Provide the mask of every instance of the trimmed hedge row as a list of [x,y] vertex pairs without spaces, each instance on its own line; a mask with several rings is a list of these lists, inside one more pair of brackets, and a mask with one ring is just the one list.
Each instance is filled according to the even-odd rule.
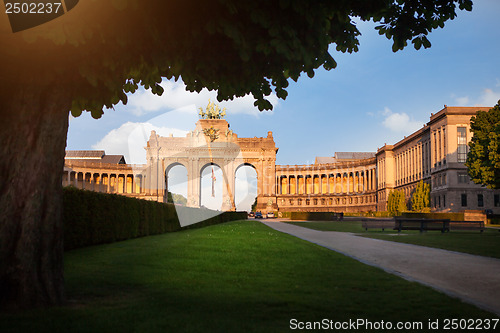
[[76,189],[71,187],[65,187],[63,191],[63,206],[64,244],[65,250],[141,237],[186,229],[206,226],[234,220],[248,219],[246,212],[226,212],[201,222],[182,228],[179,222],[174,205],[136,199],[114,194],[108,194]]
[[325,212],[291,212],[290,215],[290,219],[293,220],[319,221],[329,221],[338,220],[340,214],[342,214],[343,213]]
[[391,217],[394,215],[386,211],[369,211],[367,212],[363,212],[349,213],[345,213],[345,216],[354,217]]
[[452,221],[464,221],[464,213],[423,213],[409,212],[405,212],[401,215],[406,218],[416,218],[437,219],[448,219]]

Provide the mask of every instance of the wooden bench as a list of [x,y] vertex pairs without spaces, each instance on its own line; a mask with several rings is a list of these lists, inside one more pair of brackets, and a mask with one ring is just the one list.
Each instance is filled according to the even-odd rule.
[[385,229],[389,229],[394,230],[395,228],[395,223],[394,219],[383,220],[367,219],[363,219],[362,222],[362,226],[365,230],[372,229],[382,229],[383,232]]
[[425,231],[432,230],[438,230],[443,233],[449,231],[449,227],[450,221],[449,219],[427,219],[413,218],[409,218],[395,217],[395,228],[399,233],[403,230],[419,230],[421,233]]
[[485,228],[485,225],[483,221],[450,221],[450,225],[449,223],[450,230],[478,230],[481,232],[483,232]]

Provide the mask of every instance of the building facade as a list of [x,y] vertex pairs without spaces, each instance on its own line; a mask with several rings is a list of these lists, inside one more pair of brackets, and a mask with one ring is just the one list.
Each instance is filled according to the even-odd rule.
[[487,188],[473,183],[468,176],[466,168],[464,164],[468,154],[468,143],[473,135],[470,131],[470,119],[478,110],[487,111],[491,108],[479,107],[445,107],[435,114],[431,114],[430,121],[419,130],[393,145],[385,145],[376,152],[377,166],[377,210],[386,210],[388,193],[392,190],[402,190],[405,194],[407,202],[411,203],[411,197],[419,181],[422,180],[431,185],[431,210],[439,212],[457,212],[465,210],[490,210],[496,213],[500,213],[500,191]]
[[457,212],[465,210],[488,210],[500,214],[500,190],[491,190],[471,182],[464,164],[470,139],[470,118],[479,110],[487,111],[491,108],[471,107],[446,107],[430,117],[430,121],[421,128],[393,145],[384,145],[375,153],[336,153],[334,157],[318,157],[313,165],[276,165],[276,155],[278,151],[271,132],[264,138],[240,138],[230,129],[227,121],[218,116],[213,119],[199,119],[195,129],[187,134],[185,138],[172,137],[162,137],[152,132],[146,148],[147,165],[126,165],[123,156],[105,155],[103,151],[67,151],[63,180],[63,184],[96,191],[121,194],[144,199],[167,202],[168,170],[177,165],[182,165],[186,168],[188,176],[187,188],[188,206],[200,207],[201,174],[206,167],[213,165],[219,166],[223,174],[223,210],[234,210],[235,173],[242,165],[252,166],[257,174],[257,211],[317,211],[352,212],[386,211],[388,193],[393,190],[403,190],[410,209],[412,195],[419,181],[423,181],[431,185],[431,210],[439,212]]

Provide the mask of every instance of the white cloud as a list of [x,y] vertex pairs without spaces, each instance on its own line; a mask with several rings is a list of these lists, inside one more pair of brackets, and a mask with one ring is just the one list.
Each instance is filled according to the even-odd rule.
[[[458,106],[475,106],[492,107],[497,104],[500,99],[500,91],[495,91],[492,89],[487,88],[482,90],[480,94],[474,98],[469,98],[469,96],[455,97],[455,100]],[[497,87],[499,84],[497,82]]]
[[404,113],[393,113],[389,108],[385,108],[382,114],[385,118],[382,123],[385,127],[394,132],[411,133],[417,130],[425,123],[421,121],[416,121],[412,119],[408,114]]
[[492,107],[497,104],[500,99],[500,91],[496,92],[491,89],[484,89],[479,99],[479,102],[475,105],[473,106],[487,106]]
[[92,149],[103,150],[108,154],[124,155],[127,163],[132,164],[142,164],[146,163],[146,152],[144,148],[145,147],[151,131],[154,130],[160,135],[165,136],[172,134],[175,136],[185,136],[189,132],[177,128],[163,127],[156,126],[148,122],[140,123],[127,122],[118,128],[112,130],[103,138],[98,142],[92,146]]
[[[162,96],[153,95],[149,90],[139,89],[136,93],[129,95],[127,107],[124,109],[138,116],[152,112],[156,112],[163,109],[165,110],[182,108],[188,105],[194,105],[197,107],[206,107],[209,99],[216,102],[222,107],[227,107],[227,114],[236,113],[244,113],[258,116],[262,113],[253,104],[255,100],[250,94],[243,97],[236,98],[231,101],[226,101],[218,103],[216,98],[217,94],[215,91],[209,91],[205,88],[199,93],[186,91],[186,87],[184,83],[164,80],[161,85],[164,89]],[[278,99],[275,94],[271,94],[268,99],[275,108],[278,104]]]
[[188,105],[188,106],[164,113],[145,122],[128,122],[109,132],[98,142],[91,147],[95,149],[105,150],[107,154],[113,154],[124,155],[127,163],[134,164],[142,164],[146,163],[146,153],[144,148],[150,136],[151,131],[154,130],[161,136],[168,136],[171,134],[177,137],[184,137],[192,128],[194,123],[198,120],[197,112],[194,105]]

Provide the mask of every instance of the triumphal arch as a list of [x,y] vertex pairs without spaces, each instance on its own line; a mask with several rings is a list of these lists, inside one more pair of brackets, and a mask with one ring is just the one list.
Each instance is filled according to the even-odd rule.
[[191,207],[200,207],[201,201],[201,182],[203,170],[208,166],[217,166],[221,169],[223,177],[223,201],[221,209],[224,211],[235,210],[235,175],[237,170],[244,165],[253,167],[257,174],[257,210],[272,211],[277,209],[275,167],[277,149],[271,131],[266,138],[240,138],[230,128],[228,122],[224,119],[225,109],[221,109],[213,103],[209,103],[205,111],[200,107],[200,119],[196,124],[196,128],[184,137],[163,137],[152,131],[146,147],[147,163],[145,170],[146,193],[153,198],[159,198],[165,202],[168,188],[168,173],[171,168],[177,165],[183,165],[187,171],[187,205]]

